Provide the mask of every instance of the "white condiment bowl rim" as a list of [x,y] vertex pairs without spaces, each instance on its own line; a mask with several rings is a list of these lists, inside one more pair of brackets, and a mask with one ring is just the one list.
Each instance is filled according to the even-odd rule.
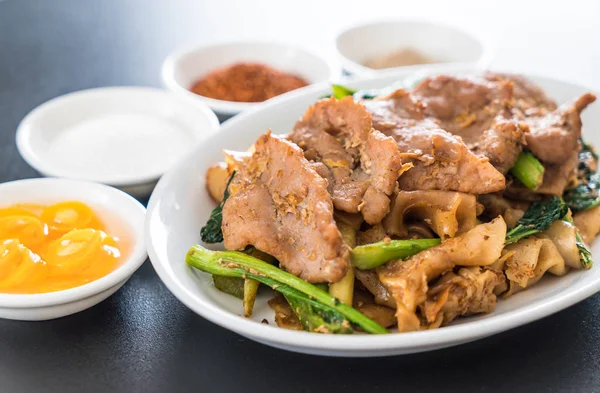
[[[340,69],[331,59],[321,56],[301,45],[275,40],[241,40],[237,41],[224,41],[208,44],[188,44],[177,49],[167,56],[163,62],[161,69],[162,81],[165,88],[191,100],[199,104],[205,104],[219,114],[229,116],[235,115],[239,113],[257,107],[265,102],[239,102],[216,99],[196,94],[190,91],[189,87],[183,86],[175,79],[175,68],[183,58],[194,53],[218,48],[233,49],[240,46],[273,47],[281,51],[291,49],[309,56],[323,65],[328,68],[329,74],[327,78],[321,78],[320,80],[310,81],[308,86],[329,80],[336,80],[340,75]],[[269,59],[263,59],[262,63],[269,65]]]
[[92,181],[119,187],[128,187],[157,182],[164,172],[160,171],[143,176],[138,175],[115,178],[111,176],[92,176],[82,177],[54,167],[52,163],[42,159],[30,142],[35,136],[36,129],[31,126],[37,120],[62,107],[75,104],[83,97],[87,97],[99,94],[113,94],[117,96],[121,94],[136,93],[151,95],[163,95],[165,99],[172,100],[177,103],[178,108],[182,108],[204,118],[210,128],[201,135],[196,136],[198,143],[205,136],[218,132],[220,126],[218,118],[212,110],[206,105],[192,105],[174,94],[159,88],[142,86],[108,86],[74,91],[51,99],[38,106],[28,113],[18,125],[16,133],[16,145],[21,156],[29,165],[41,174],[48,177],[70,178],[75,180]]
[[[418,71],[424,68],[437,69],[443,72],[449,68],[463,68],[467,67],[479,70],[483,70],[489,67],[495,55],[495,50],[494,46],[490,40],[481,34],[477,34],[473,31],[462,26],[457,25],[424,18],[386,18],[382,19],[377,19],[358,24],[350,24],[338,30],[335,36],[335,50],[339,59],[343,69],[356,76],[371,77],[388,73],[394,73],[404,70],[408,71],[413,70]],[[352,31],[382,25],[392,25],[394,24],[402,24],[425,25],[436,27],[440,27],[459,32],[467,36],[476,41],[480,44],[482,51],[481,55],[475,63],[471,62],[447,62],[393,67],[379,70],[367,67],[347,57],[340,49],[339,44],[344,35]]]
[[[143,224],[146,210],[141,203],[129,195],[115,188],[102,184],[86,181],[55,178],[34,178],[9,182],[0,184],[0,193],[10,188],[16,189],[22,188],[24,193],[29,194],[28,199],[31,199],[31,192],[51,187],[55,188],[77,190],[97,194],[103,194],[110,199],[111,205],[120,205],[127,210],[127,216],[120,215],[116,218],[126,224],[131,232],[131,250],[129,255],[120,266],[108,274],[96,280],[77,287],[54,292],[34,294],[14,294],[0,293],[0,307],[17,309],[43,307],[51,306],[68,303],[87,298],[109,289],[128,279],[144,262],[147,258],[145,245]],[[65,200],[71,200],[78,199],[70,196],[77,192],[66,192],[65,193]],[[143,225],[134,225],[135,220],[139,221]],[[23,201],[14,200],[15,204]]]

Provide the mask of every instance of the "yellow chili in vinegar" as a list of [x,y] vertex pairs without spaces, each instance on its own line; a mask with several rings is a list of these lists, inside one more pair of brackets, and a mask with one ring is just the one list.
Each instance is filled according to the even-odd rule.
[[129,251],[127,242],[119,237],[107,233],[114,229],[102,221],[90,207],[83,203],[74,201],[67,201],[48,206],[29,204],[21,204],[0,208],[0,293],[26,294],[51,292],[76,287],[98,279],[108,274],[117,268]]

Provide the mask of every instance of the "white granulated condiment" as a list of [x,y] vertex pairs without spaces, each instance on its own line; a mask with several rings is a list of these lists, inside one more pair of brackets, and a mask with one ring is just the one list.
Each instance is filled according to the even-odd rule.
[[91,118],[73,125],[57,134],[50,142],[47,156],[58,170],[67,171],[74,176],[85,178],[92,178],[99,181],[108,181],[136,177],[140,178],[153,176],[164,172],[172,166],[176,160],[186,154],[195,143],[186,130],[182,129],[176,124],[148,114],[109,114]]

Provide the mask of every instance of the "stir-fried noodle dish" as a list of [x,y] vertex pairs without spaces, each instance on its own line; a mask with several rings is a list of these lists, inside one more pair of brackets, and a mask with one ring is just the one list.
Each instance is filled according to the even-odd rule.
[[224,151],[224,161],[209,168],[206,175],[207,190],[218,204],[201,230],[203,243],[224,243],[225,251],[212,251],[199,245],[191,247],[185,262],[212,275],[217,288],[242,299],[244,314],[250,317],[259,286],[272,288],[275,296],[269,301],[279,327],[323,333],[386,333],[392,328],[405,332],[439,328],[462,316],[493,312],[499,299],[505,299],[536,284],[545,275],[563,276],[573,269],[589,269],[592,264],[590,245],[600,229],[598,155],[582,138],[581,112],[596,99],[590,92],[565,103],[556,103],[540,87],[519,76],[488,73],[469,77],[441,75],[425,78],[411,89],[354,91],[336,84],[331,94],[313,104],[286,135],[277,136],[266,130],[246,152]]

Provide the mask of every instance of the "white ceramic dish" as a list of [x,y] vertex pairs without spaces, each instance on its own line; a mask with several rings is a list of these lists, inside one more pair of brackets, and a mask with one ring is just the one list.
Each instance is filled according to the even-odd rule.
[[141,204],[130,196],[114,188],[100,184],[88,182],[63,179],[48,178],[46,179],[29,179],[0,184],[0,207],[20,203],[31,203],[50,204],[68,200],[78,200],[90,205],[100,217],[109,217],[127,227],[132,248],[129,256],[116,270],[97,280],[81,286],[61,291],[39,294],[0,294],[0,318],[31,321],[53,319],[76,313],[91,307],[105,299],[118,290],[142,264],[146,258],[143,230],[145,214],[145,209]]
[[[437,330],[375,336],[360,335],[348,336],[334,336],[292,331],[277,328],[273,321],[273,313],[266,304],[267,292],[257,300],[255,316],[249,320],[242,318],[242,301],[215,290],[209,275],[196,271],[184,264],[186,253],[190,246],[200,241],[198,232],[215,206],[205,190],[204,173],[207,167],[222,159],[222,148],[245,151],[258,136],[270,128],[276,133],[287,133],[309,106],[330,89],[325,83],[275,99],[256,110],[241,115],[225,123],[220,134],[209,139],[193,154],[189,156],[161,179],[149,203],[146,225],[146,238],[149,255],[157,273],[169,289],[189,308],[209,320],[251,339],[276,347],[299,352],[336,356],[383,356],[425,351],[466,343],[519,326],[559,311],[591,295],[600,290],[600,266],[594,266],[590,271],[576,271],[559,278],[546,277],[535,286],[504,301],[500,301],[495,311],[490,314],[460,319],[451,325]],[[552,79],[530,77],[561,103],[588,90],[583,87]],[[600,147],[600,135],[594,131],[600,127],[600,109],[597,103],[583,113],[584,133],[587,140]],[[350,88],[382,88],[410,76],[407,71],[390,75],[350,82]],[[600,256],[600,243],[596,242],[592,252],[596,257]],[[263,318],[267,318],[269,325],[259,323]]]
[[206,104],[219,115],[230,116],[255,107],[261,103],[249,103],[218,100],[198,95],[189,91],[193,83],[212,70],[240,62],[254,62],[266,64],[280,70],[300,76],[311,84],[335,79],[339,74],[336,68],[326,60],[306,50],[290,45],[281,43],[255,42],[240,42],[219,44],[210,46],[199,46],[178,50],[166,58],[162,67],[162,79],[166,88],[182,96],[201,104]]
[[[345,71],[356,76],[367,77],[404,68],[420,69],[424,67],[430,68],[445,67],[449,64],[460,65],[464,68],[468,65],[483,69],[488,66],[493,57],[493,51],[491,47],[485,40],[459,28],[432,22],[413,20],[397,20],[391,21],[374,22],[345,29],[336,36],[336,49],[342,66]],[[403,48],[410,48],[414,49],[439,62],[420,66],[407,66],[381,70],[370,69],[362,64],[368,59],[388,54]]]
[[99,182],[117,187],[137,197],[149,195],[160,176],[180,158],[192,150],[206,137],[218,131],[219,123],[214,113],[204,105],[192,105],[163,90],[143,87],[109,87],[74,92],[51,100],[36,108],[23,119],[17,130],[16,139],[19,152],[28,164],[45,176],[60,177]]

